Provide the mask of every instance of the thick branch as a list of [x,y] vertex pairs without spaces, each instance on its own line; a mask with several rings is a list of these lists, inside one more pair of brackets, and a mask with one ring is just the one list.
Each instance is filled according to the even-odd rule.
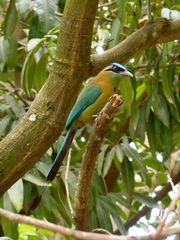
[[180,39],[180,20],[173,21],[169,21],[169,20],[164,18],[160,18],[153,21],[149,22],[143,27],[132,34],[112,49],[106,51],[102,54],[95,54],[91,56],[92,64],[91,73],[95,75],[101,69],[108,65],[111,62],[115,61],[125,63],[127,62],[137,54],[149,47],[150,47],[158,43],[168,42],[176,39]]
[[[147,213],[152,209],[146,206],[144,207],[136,214],[125,223],[126,230],[127,229],[128,229],[132,226],[136,224],[139,219],[147,214]],[[155,197],[154,198],[155,201],[157,202],[161,200],[166,196],[167,196],[168,192],[172,190],[172,186],[171,183],[168,183],[168,184],[164,186],[161,190],[157,192]],[[174,184],[175,184],[179,183],[180,179],[180,172],[178,172],[173,178],[172,176],[172,180]]]
[[[107,235],[95,233],[85,232],[76,230],[72,230],[68,228],[45,221],[39,220],[29,217],[18,214],[13,213],[0,208],[0,216],[1,216],[10,220],[11,221],[18,223],[22,223],[34,226],[38,228],[41,228],[55,232],[65,236],[73,237],[74,239],[87,240],[145,240],[152,239],[153,237],[153,233],[148,234],[143,236],[139,236],[133,237],[127,236]],[[171,235],[179,234],[180,232],[180,225],[175,226],[177,227],[169,228],[162,232],[159,239],[164,238]]]
[[119,96],[117,95],[113,95],[110,99],[109,101],[100,113],[96,120],[95,125],[94,123],[93,129],[88,141],[87,148],[82,161],[80,174],[78,183],[78,187],[75,200],[75,217],[76,225],[77,229],[86,230],[88,229],[88,204],[89,194],[91,186],[91,182],[96,161],[97,156],[99,152],[100,146],[106,133],[108,130],[108,125],[117,111],[122,102]]
[[46,151],[59,135],[63,128],[65,119],[75,99],[81,83],[85,79],[88,66],[90,59],[91,38],[96,10],[98,4],[98,0],[91,1],[87,0],[67,0],[61,25],[59,41],[57,47],[57,53],[52,72],[50,74],[48,79],[19,125],[5,138],[0,142],[0,195],[2,195],[6,190],[29,170],[33,165]]

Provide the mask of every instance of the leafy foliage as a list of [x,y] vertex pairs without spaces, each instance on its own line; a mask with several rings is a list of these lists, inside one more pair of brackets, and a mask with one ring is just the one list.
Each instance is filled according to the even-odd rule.
[[[173,156],[178,150],[180,146],[180,114],[179,79],[179,62],[178,43],[174,42],[158,45],[148,49],[131,60],[128,65],[129,70],[134,73],[134,77],[129,80],[121,80],[119,93],[124,100],[124,104],[111,124],[110,129],[102,145],[97,161],[91,192],[89,218],[91,228],[104,228],[111,232],[116,230],[126,234],[124,223],[144,205],[152,208],[161,206],[166,207],[171,199],[169,195],[158,204],[154,201],[153,197],[159,186],[163,186],[168,182],[167,175],[172,175],[174,171]],[[10,0],[12,1],[0,1],[0,19],[1,23],[0,52],[0,136],[1,140],[15,127],[22,117],[47,78],[55,55],[58,32],[58,21],[60,23],[65,1],[48,0],[40,1]],[[0,203],[2,207],[9,210],[23,213],[38,218],[45,218],[50,221],[70,227],[74,227],[74,221],[68,206],[66,192],[64,188],[66,161],[60,169],[60,176],[47,188],[45,180],[53,160],[62,142],[63,136],[61,136],[40,161],[2,197]],[[106,50],[114,46],[140,27],[147,12],[146,1],[106,0],[108,1],[99,1],[99,6],[95,23],[92,44],[92,53]],[[77,133],[72,149],[71,165],[68,177],[68,182],[71,202],[74,206],[76,186],[82,156],[91,130],[91,126],[86,126]],[[1,223],[4,235],[16,239],[46,239],[45,237],[54,237],[52,233],[40,230],[21,224],[14,224],[2,218]],[[171,9],[179,9],[178,1],[159,1],[152,1],[152,12],[154,18],[161,16],[161,11],[164,7]],[[37,194],[43,196],[39,204]],[[111,178],[111,184],[107,180]],[[145,218],[150,219],[150,215]]]

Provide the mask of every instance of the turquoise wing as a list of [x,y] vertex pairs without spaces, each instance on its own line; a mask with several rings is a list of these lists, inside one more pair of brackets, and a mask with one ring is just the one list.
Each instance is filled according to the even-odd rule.
[[82,91],[78,97],[70,113],[66,122],[66,129],[69,129],[71,125],[80,115],[86,108],[95,102],[97,98],[101,95],[102,91],[100,87],[94,84],[89,84],[91,85],[86,86]]

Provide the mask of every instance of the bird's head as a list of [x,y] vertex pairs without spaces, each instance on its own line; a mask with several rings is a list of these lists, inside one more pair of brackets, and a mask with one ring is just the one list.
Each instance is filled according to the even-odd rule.
[[116,76],[120,76],[118,77],[122,76],[133,77],[133,74],[127,70],[125,66],[119,63],[112,63],[111,65],[104,69],[104,70],[112,73]]

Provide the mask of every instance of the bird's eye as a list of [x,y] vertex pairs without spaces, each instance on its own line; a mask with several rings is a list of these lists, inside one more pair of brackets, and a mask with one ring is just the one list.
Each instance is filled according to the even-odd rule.
[[111,71],[117,73],[124,72],[125,70],[122,66],[122,68],[118,66],[114,65],[112,65],[110,69],[109,67],[106,71]]
[[120,69],[118,67],[114,66],[112,68],[114,72],[119,72]]

